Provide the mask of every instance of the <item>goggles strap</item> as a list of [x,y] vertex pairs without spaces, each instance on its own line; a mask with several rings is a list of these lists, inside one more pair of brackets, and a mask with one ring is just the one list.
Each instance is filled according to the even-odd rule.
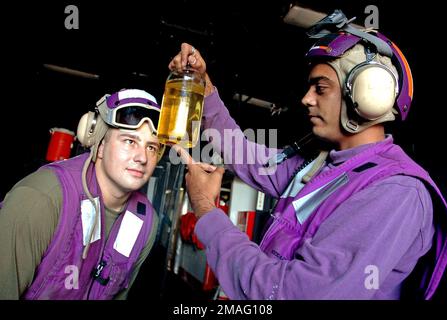
[[383,40],[377,37],[370,34],[357,29],[348,24],[342,28],[342,30],[366,40],[374,45],[379,53],[388,57],[393,57],[393,52],[390,46]]

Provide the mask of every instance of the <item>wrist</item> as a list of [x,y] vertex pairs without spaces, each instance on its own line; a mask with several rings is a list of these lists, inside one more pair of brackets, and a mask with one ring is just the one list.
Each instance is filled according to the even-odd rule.
[[207,73],[205,75],[206,86],[205,84],[205,97],[209,96],[210,94],[214,92],[215,89]]
[[211,211],[217,207],[213,204],[208,203],[206,204],[200,204],[194,207],[194,212],[197,218],[198,219],[199,219],[203,216]]

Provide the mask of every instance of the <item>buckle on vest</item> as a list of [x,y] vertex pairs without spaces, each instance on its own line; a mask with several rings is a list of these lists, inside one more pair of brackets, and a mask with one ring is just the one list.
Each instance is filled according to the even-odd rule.
[[98,281],[101,285],[106,286],[110,279],[110,277],[106,278],[102,278],[101,275],[101,273],[104,268],[107,264],[105,261],[102,261],[92,270],[91,275],[95,281]]

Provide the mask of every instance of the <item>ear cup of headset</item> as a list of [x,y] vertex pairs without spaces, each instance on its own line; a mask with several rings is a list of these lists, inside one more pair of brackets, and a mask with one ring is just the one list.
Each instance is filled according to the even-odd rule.
[[357,114],[367,120],[375,120],[385,115],[392,110],[398,93],[396,76],[389,69],[384,66],[373,64],[366,64],[353,69],[347,79],[347,87],[352,89],[348,90],[348,95]]
[[108,129],[108,126],[97,113],[93,112],[88,112],[82,116],[78,124],[77,131],[77,136],[78,140],[82,146],[87,147],[91,147],[101,141]]
[[82,146],[87,147],[91,147],[94,143],[94,130],[95,128],[97,115],[93,112],[88,112],[83,115],[80,120],[78,124],[77,131],[77,136],[78,140]]

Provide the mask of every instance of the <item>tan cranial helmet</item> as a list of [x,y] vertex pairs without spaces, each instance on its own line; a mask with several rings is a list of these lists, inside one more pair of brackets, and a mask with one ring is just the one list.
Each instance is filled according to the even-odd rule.
[[353,19],[348,19],[339,9],[335,11],[308,29],[307,34],[312,38],[318,38],[317,42],[310,48],[306,55],[311,64],[324,63],[329,65],[336,71],[342,92],[341,112],[340,121],[344,130],[350,133],[358,133],[373,125],[380,123],[397,119],[403,121],[407,118],[413,96],[413,81],[410,68],[406,59],[398,47],[381,33],[371,30],[367,31],[358,29],[350,24]]

